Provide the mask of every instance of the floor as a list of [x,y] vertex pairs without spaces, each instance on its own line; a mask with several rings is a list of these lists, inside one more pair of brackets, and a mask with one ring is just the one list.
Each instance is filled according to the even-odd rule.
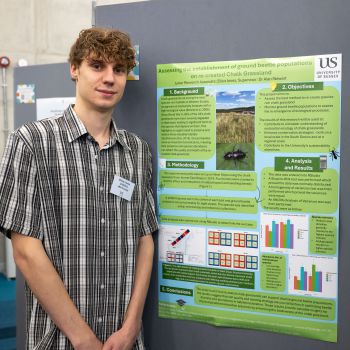
[[4,275],[0,274],[0,350],[16,350],[16,307],[15,303],[16,285],[16,280],[8,280]]

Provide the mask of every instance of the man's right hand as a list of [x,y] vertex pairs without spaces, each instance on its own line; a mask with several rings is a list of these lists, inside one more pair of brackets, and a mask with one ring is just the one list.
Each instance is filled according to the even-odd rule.
[[102,342],[98,339],[95,336],[93,339],[87,340],[75,345],[74,348],[76,350],[102,350],[103,346]]

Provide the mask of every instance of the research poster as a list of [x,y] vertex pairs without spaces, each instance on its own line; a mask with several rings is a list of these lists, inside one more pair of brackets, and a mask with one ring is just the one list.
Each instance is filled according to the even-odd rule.
[[159,317],[197,321],[219,326],[229,326],[284,333],[333,342],[337,341],[338,241],[339,232],[339,190],[341,91],[341,54],[315,56],[198,63],[164,64],[157,66],[158,150],[157,194],[160,226],[159,235]]

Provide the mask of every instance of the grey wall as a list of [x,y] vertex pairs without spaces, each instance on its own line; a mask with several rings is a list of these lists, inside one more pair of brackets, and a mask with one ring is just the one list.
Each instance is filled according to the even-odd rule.
[[[342,160],[341,179],[339,286],[339,340],[337,344],[324,342],[268,332],[231,328],[222,328],[186,321],[159,319],[157,315],[157,284],[155,267],[153,274],[144,316],[145,338],[149,350],[229,349],[252,350],[256,348],[263,350],[279,349],[288,350],[300,349],[309,350],[346,350],[349,346],[350,302],[348,296],[350,288],[350,277],[346,267],[350,265],[350,256],[346,250],[350,245],[350,236],[345,228],[350,227],[349,204],[349,186],[350,168],[346,161],[349,157],[350,142],[349,121],[346,117],[350,113],[349,90],[349,60],[350,49],[348,44],[350,2],[346,0],[334,0],[330,2],[319,0],[296,0],[292,1],[276,0],[246,0],[241,2],[230,0],[164,0],[147,2],[96,7],[96,24],[100,26],[118,27],[130,33],[134,43],[140,44],[140,69],[141,81],[129,81],[124,98],[116,112],[118,125],[138,134],[148,141],[155,159],[156,143],[156,64],[160,63],[235,60],[254,58],[299,56],[343,52],[342,129],[341,156]],[[70,80],[66,63],[15,69],[15,83],[36,83],[36,97],[62,97],[74,95],[74,85]],[[17,313],[18,327],[17,350],[24,350],[24,298],[22,288],[23,280],[19,277]],[[35,105],[15,105],[15,127],[35,118]]]

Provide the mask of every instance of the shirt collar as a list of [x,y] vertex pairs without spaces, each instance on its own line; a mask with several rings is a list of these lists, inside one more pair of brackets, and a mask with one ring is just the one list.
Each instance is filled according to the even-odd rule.
[[[70,105],[65,111],[63,115],[64,119],[66,123],[68,135],[68,140],[70,143],[74,141],[83,135],[88,134],[88,132],[84,124],[79,118],[75,112],[73,108],[74,105]],[[117,128],[115,121],[112,118],[112,125],[110,138],[109,145],[111,147],[117,142],[126,149],[131,150],[128,144],[123,132]]]
[[121,130],[118,129],[114,120],[113,118],[112,121],[112,126],[110,140],[110,146],[114,145],[117,142],[125,148],[131,151],[131,149],[125,137],[125,133]]
[[73,109],[73,105],[70,105],[65,111],[63,115],[63,117],[66,123],[68,135],[68,140],[70,143],[79,138],[79,137],[88,133],[83,123],[77,116]]

